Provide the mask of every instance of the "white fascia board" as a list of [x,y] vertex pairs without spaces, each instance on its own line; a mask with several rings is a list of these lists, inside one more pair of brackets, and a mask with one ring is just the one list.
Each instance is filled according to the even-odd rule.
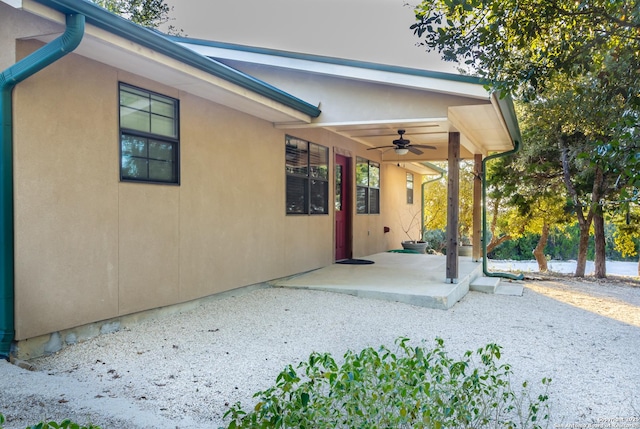
[[292,58],[230,49],[179,42],[182,45],[203,55],[219,59],[225,59],[277,67],[369,82],[375,82],[402,87],[417,89],[490,101],[490,95],[483,85],[428,77],[411,75],[387,71],[363,68],[346,65],[312,61],[305,59]]

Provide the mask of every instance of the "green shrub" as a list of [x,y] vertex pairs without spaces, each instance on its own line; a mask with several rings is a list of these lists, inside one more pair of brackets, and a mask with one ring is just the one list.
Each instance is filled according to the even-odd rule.
[[430,251],[427,253],[445,253],[446,251],[447,239],[445,230],[425,230],[423,236],[423,240],[427,242],[429,246],[426,248]]
[[466,352],[462,360],[457,361],[447,356],[443,339],[436,339],[436,346],[431,349],[410,346],[408,338],[398,338],[395,354],[383,346],[378,350],[367,348],[358,353],[348,351],[344,357],[344,363],[339,366],[330,354],[312,353],[307,361],[300,363],[295,370],[290,364],[277,376],[275,385],[254,395],[259,400],[252,411],[245,411],[239,402],[233,405],[224,417],[232,419],[227,428],[434,428],[539,428],[549,424],[547,387],[551,379],[543,379],[544,392],[532,400],[526,382],[519,393],[514,392],[509,380],[512,371],[509,365],[498,365],[501,347],[492,343],[473,352]]
[[[44,422],[44,421],[34,425],[26,427],[26,429],[101,429],[97,426],[92,425],[86,426],[82,426],[67,419],[59,423],[54,421]],[[1,412],[0,414],[0,429],[2,429],[5,421],[5,418]]]

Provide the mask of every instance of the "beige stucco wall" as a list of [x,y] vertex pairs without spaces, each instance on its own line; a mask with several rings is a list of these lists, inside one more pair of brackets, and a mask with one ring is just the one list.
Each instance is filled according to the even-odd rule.
[[43,20],[35,19],[30,15],[20,10],[14,8],[4,3],[0,2],[0,71],[3,71],[10,66],[14,64],[16,57],[16,39],[21,39],[44,34],[50,34],[64,30],[61,26]]
[[[334,261],[333,214],[314,216],[286,216],[285,211],[284,137],[286,133],[329,147],[331,172],[336,151],[354,157],[358,155],[378,162],[380,155],[338,135],[319,129],[284,130],[245,114],[82,57],[71,54],[17,86],[14,92],[14,137],[16,296],[16,340],[24,339],[148,309],[177,303],[329,265]],[[119,182],[118,82],[121,81],[180,99],[181,184],[177,186],[128,183]],[[353,254],[357,258],[399,246],[389,244],[382,227],[392,225],[392,200],[386,199],[387,186],[397,180],[387,176],[392,167],[382,165],[381,215],[353,215]],[[37,41],[20,41],[17,45],[20,58],[42,45]],[[334,187],[332,174],[329,185],[331,194]],[[404,192],[404,175],[399,187]]]
[[[118,122],[113,106],[116,101],[115,71],[94,63],[66,56],[54,67],[47,68],[18,85],[14,91],[14,175],[15,203],[16,330],[18,339],[41,333],[51,326],[66,327],[108,317],[118,312],[118,208],[117,165],[108,160],[118,159],[117,130],[111,125]],[[20,42],[17,49],[20,57],[41,45],[35,42]]]
[[[422,176],[418,174],[404,169],[401,164],[399,167],[394,164],[385,164],[385,176],[387,184],[385,188],[385,192],[382,197],[386,207],[393,208],[384,212],[385,225],[389,226],[390,230],[385,236],[385,242],[388,249],[402,249],[401,242],[407,240],[414,240],[420,238],[421,210],[421,188]],[[407,172],[413,174],[414,183],[413,196],[413,204],[407,204],[406,181],[406,176]]]

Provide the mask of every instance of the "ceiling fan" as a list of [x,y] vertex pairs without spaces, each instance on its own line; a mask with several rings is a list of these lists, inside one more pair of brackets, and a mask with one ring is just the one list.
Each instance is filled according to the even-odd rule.
[[397,131],[400,136],[401,137],[393,141],[393,146],[387,146],[368,148],[370,150],[385,148],[394,148],[396,154],[400,155],[404,155],[410,152],[419,155],[424,154],[419,148],[426,149],[431,149],[435,150],[436,147],[428,145],[422,145],[418,144],[412,145],[409,140],[403,137],[405,130],[401,129]]

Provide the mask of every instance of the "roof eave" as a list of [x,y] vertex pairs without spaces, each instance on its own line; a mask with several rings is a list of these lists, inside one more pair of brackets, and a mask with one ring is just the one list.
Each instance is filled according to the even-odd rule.
[[225,80],[275,101],[313,118],[318,117],[321,112],[319,108],[266,83],[212,59],[199,54],[178,44],[163,34],[135,24],[85,0],[33,0],[36,2],[65,14],[76,13],[84,15],[87,23],[143,46],[193,67]]
[[505,127],[515,147],[522,142],[522,136],[520,130],[513,100],[510,94],[499,94],[494,91],[491,94],[491,100],[495,107],[496,106],[500,113]]

